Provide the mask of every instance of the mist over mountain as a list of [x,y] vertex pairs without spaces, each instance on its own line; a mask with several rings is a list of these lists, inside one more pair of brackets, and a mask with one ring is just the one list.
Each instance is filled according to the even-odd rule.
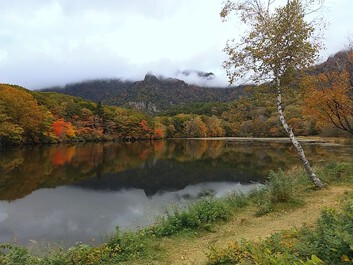
[[230,87],[223,87],[219,86],[211,87],[204,85],[197,85],[194,83],[201,84],[211,83],[215,76],[213,73],[207,73],[199,71],[183,71],[176,74],[187,81],[187,82],[177,78],[168,78],[161,76],[156,76],[150,73],[146,74],[144,80],[136,81],[126,81],[119,79],[100,79],[81,82],[66,85],[63,87],[54,87],[41,90],[61,93],[79,97],[108,105],[112,105],[137,109],[152,114],[160,113],[178,105],[188,104],[194,102],[225,102],[234,100],[242,96],[244,92],[244,86]]
[[[144,79],[139,81],[130,81],[118,79],[99,79],[69,84],[62,87],[54,87],[45,89],[42,91],[51,91],[79,97],[96,102],[102,102],[103,104],[136,109],[151,114],[159,114],[170,110],[178,106],[182,106],[194,103],[223,102],[227,102],[235,100],[245,95],[245,86],[236,86],[228,87],[211,85],[217,83],[217,77],[211,72],[206,72],[190,70],[176,72],[173,78],[161,76],[157,76],[150,73],[146,74]],[[305,71],[310,75],[346,68],[348,72],[353,73],[352,65],[346,51],[340,51],[322,63],[314,66]]]

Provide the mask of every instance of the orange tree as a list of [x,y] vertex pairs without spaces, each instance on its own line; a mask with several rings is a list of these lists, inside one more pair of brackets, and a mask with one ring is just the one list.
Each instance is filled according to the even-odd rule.
[[304,78],[305,86],[308,88],[305,97],[305,113],[317,118],[319,126],[323,127],[332,124],[339,129],[347,132],[353,135],[353,86],[352,77],[349,70],[352,69],[353,63],[353,50],[349,50],[346,54],[348,59],[343,66],[339,63],[334,63],[334,67],[314,76],[308,76]]

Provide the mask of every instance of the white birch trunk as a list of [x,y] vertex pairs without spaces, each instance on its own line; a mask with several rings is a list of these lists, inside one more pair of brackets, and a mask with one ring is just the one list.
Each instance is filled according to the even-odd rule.
[[280,120],[291,141],[291,142],[296,149],[299,156],[310,178],[315,185],[315,186],[319,188],[323,188],[324,186],[320,179],[317,177],[305,155],[304,151],[301,145],[296,139],[292,129],[287,123],[282,110],[282,99],[281,95],[280,82],[279,78],[276,79],[277,97],[277,108]]

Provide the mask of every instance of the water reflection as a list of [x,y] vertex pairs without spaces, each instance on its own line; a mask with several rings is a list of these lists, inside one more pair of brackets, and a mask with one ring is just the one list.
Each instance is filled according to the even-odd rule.
[[78,241],[93,244],[105,241],[107,234],[112,232],[117,225],[123,229],[141,227],[153,222],[156,217],[165,211],[166,207],[172,203],[182,203],[194,198],[205,188],[211,188],[220,193],[224,193],[232,189],[246,192],[255,184],[245,185],[230,183],[210,183],[204,186],[189,186],[185,189],[179,191],[158,193],[147,199],[142,189],[134,189],[106,192],[89,190],[73,187],[63,186],[53,190],[45,189],[38,190],[27,197],[12,203],[1,203],[0,210],[2,218],[0,217],[0,228],[1,242],[16,242],[25,244],[32,240],[40,242],[44,239],[48,242],[61,242],[68,247]]
[[[116,225],[132,228],[148,224],[170,203],[177,203],[196,198],[198,193],[205,189],[212,189],[219,195],[235,189],[244,192],[252,188],[256,183],[265,179],[271,169],[286,168],[299,163],[295,151],[291,149],[290,145],[277,143],[250,143],[196,140],[146,142],[90,144],[65,146],[51,146],[12,150],[4,150],[0,152],[0,242],[14,242],[26,243],[31,239],[38,241],[61,241],[69,245],[77,241],[92,243],[92,238],[99,242],[105,235],[113,231]],[[352,147],[306,145],[306,150],[310,159],[318,162],[352,155]]]
[[[181,140],[179,141],[167,141],[120,143],[93,144],[66,146],[54,146],[39,147],[15,150],[4,150],[0,152],[0,200],[12,201],[23,197],[40,188],[50,188],[62,185],[80,185],[86,188],[118,190],[122,188],[136,188],[143,189],[147,195],[152,195],[161,190],[171,190],[180,189],[189,184],[194,184],[209,181],[232,181],[249,182],[263,180],[270,169],[286,168],[298,162],[297,156],[290,146],[285,144],[243,143],[228,143],[224,141],[205,141]],[[347,150],[343,148],[308,145],[306,150],[310,159],[316,161],[344,155]]]

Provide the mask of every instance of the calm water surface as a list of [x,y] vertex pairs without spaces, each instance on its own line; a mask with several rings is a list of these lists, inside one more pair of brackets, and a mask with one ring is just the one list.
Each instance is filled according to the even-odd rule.
[[[93,244],[102,242],[118,226],[124,229],[132,229],[152,223],[155,217],[165,212],[167,208],[176,203],[184,204],[197,198],[202,191],[211,190],[218,196],[234,191],[246,192],[265,180],[270,170],[283,169],[299,164],[296,154],[288,143],[243,142],[220,140],[178,140],[176,141],[165,141],[122,143],[108,143],[50,146],[0,151],[0,242],[15,242],[26,245],[34,240],[38,242],[59,242],[67,246],[80,242]],[[305,144],[305,149],[309,159],[317,163],[340,159],[351,159],[353,152],[353,147],[341,146]]]

